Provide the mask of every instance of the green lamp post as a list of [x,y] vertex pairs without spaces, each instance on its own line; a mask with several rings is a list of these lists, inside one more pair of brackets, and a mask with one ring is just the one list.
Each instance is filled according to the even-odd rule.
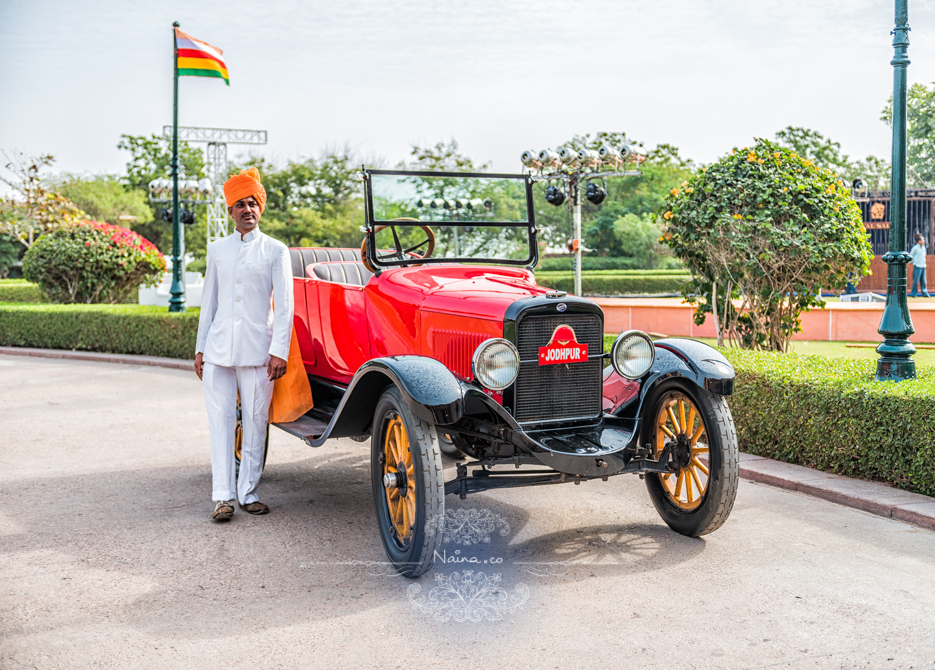
[[885,307],[878,332],[885,338],[876,350],[880,356],[877,364],[876,381],[900,381],[916,377],[915,364],[911,357],[917,350],[908,338],[915,333],[907,303],[907,265],[911,259],[906,250],[906,164],[907,142],[907,77],[909,33],[907,0],[895,0],[894,57],[891,63],[894,68],[892,166],[890,209],[889,252],[882,257],[887,266],[887,295]]
[[180,222],[178,181],[179,171],[178,140],[178,81],[179,77],[178,58],[178,50],[175,29],[179,27],[179,23],[174,21],[173,26],[174,79],[172,155],[171,164],[172,192],[172,223],[173,239],[172,252],[173,276],[170,289],[169,312],[185,312],[185,288],[183,272],[184,244],[184,230]]

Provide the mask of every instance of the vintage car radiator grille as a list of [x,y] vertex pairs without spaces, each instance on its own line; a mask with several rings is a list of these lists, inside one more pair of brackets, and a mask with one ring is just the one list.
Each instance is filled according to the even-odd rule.
[[580,417],[592,417],[600,415],[602,396],[602,360],[597,358],[581,363],[538,365],[538,348],[548,345],[553,332],[560,325],[570,326],[575,332],[578,343],[588,343],[590,356],[603,352],[603,330],[601,318],[595,314],[569,314],[552,316],[530,316],[520,321],[517,336],[517,344],[521,361],[520,371],[517,377],[514,416],[518,422],[531,422]]
[[464,379],[469,380],[473,378],[472,367],[472,358],[475,351],[482,342],[491,336],[477,333],[455,330],[433,328],[431,332],[431,345],[435,358],[447,366],[450,370]]

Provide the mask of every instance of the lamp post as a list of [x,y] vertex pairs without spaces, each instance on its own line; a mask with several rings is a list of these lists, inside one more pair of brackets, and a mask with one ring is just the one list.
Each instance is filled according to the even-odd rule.
[[880,357],[877,364],[876,381],[900,381],[916,377],[915,364],[911,357],[917,350],[908,339],[914,332],[907,300],[907,267],[910,257],[906,250],[906,209],[907,98],[908,34],[909,30],[907,0],[895,0],[895,26],[893,33],[894,57],[890,64],[894,67],[892,166],[890,209],[889,252],[882,257],[887,266],[887,293],[886,304],[878,331],[885,339],[876,349]]
[[179,22],[173,22],[173,57],[174,67],[173,128],[171,169],[172,189],[172,223],[173,239],[172,252],[173,276],[170,289],[169,312],[185,312],[185,287],[182,268],[184,253],[184,232],[181,226],[179,210],[178,178],[179,174],[178,141],[178,50],[175,31],[179,26]]

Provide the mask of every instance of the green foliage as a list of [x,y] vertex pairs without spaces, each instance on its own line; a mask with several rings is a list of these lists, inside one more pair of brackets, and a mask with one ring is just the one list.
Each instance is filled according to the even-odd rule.
[[87,215],[65,197],[49,189],[44,178],[39,172],[55,163],[52,155],[31,156],[19,151],[8,153],[4,151],[5,171],[0,173],[0,184],[5,184],[11,194],[0,198],[0,234],[11,237],[27,248],[42,234],[59,226],[80,220]]
[[[907,180],[909,188],[932,188],[935,183],[935,127],[935,82],[930,88],[919,82],[910,86],[907,93]],[[881,119],[892,127],[893,110],[891,96],[881,115]],[[889,189],[889,177],[884,188]]]
[[469,157],[461,153],[458,142],[452,137],[447,144],[441,141],[430,147],[424,147],[417,145],[411,145],[410,155],[414,158],[407,162],[402,160],[398,165],[398,169],[426,171],[471,172],[481,172],[489,169],[489,163],[477,164]]
[[637,215],[630,212],[614,218],[615,213],[624,210],[620,202],[605,208],[593,219],[594,223],[585,232],[585,243],[588,247],[609,253],[614,256],[632,258],[634,267],[652,269],[665,263],[668,250],[660,248],[659,239],[662,230],[650,214]]
[[267,204],[260,223],[264,232],[282,241],[289,246],[320,246],[359,247],[362,237],[358,228],[363,222],[362,190],[355,176],[360,163],[349,146],[328,148],[320,157],[290,162],[280,169],[264,158],[252,158],[232,169],[238,171],[243,167],[257,167],[268,196]]
[[874,382],[875,364],[873,360],[832,359],[816,356],[725,350],[725,354],[737,370],[736,391],[729,401],[742,451],[844,475],[882,481],[904,489],[928,495],[935,495],[935,423],[930,409],[935,403],[935,367],[917,367],[918,379],[898,382]]
[[[612,270],[645,271],[640,265],[640,260],[633,257],[618,257],[587,255],[582,255],[582,271],[605,271]],[[566,254],[561,256],[541,258],[537,269],[543,271],[573,271],[573,254]],[[670,257],[658,258],[659,266],[652,271],[653,273],[670,272],[685,274],[685,270],[681,268],[681,264],[677,259]]]
[[[678,293],[684,284],[690,280],[690,276],[684,272],[678,273],[652,271],[640,272],[608,271],[604,272],[582,272],[582,291],[583,295],[604,296],[646,294]],[[572,293],[574,289],[574,277],[572,272],[549,272],[537,271],[536,280],[540,286],[562,290]]]
[[24,256],[23,263],[24,278],[39,285],[52,302],[110,303],[121,302],[142,285],[155,285],[160,281],[166,268],[163,257],[152,243],[127,229],[100,222],[88,221],[57,228],[39,238]]
[[[823,305],[819,295],[822,288],[843,285],[849,272],[859,277],[868,273],[872,254],[859,209],[845,184],[831,172],[785,148],[761,138],[752,149],[736,150],[670,191],[662,216],[667,225],[662,239],[693,274],[693,281],[682,288],[686,299],[696,304],[696,323],[703,323],[708,314],[713,314],[720,340],[724,335],[746,347],[785,351],[793,334],[800,329],[800,312]],[[727,298],[740,300],[739,307]]]
[[0,279],[0,303],[10,302],[11,303],[42,303],[46,301],[40,287],[36,284],[27,281],[23,279]]
[[152,221],[153,211],[148,200],[147,192],[140,188],[127,186],[119,177],[112,175],[101,175],[86,177],[70,174],[63,174],[57,178],[52,187],[56,191],[74,203],[92,219],[126,227],[134,227]]
[[0,346],[12,346],[91,351],[159,356],[190,360],[194,355],[200,310],[193,309],[180,313],[168,313],[165,307],[130,305],[27,305],[0,304]]
[[813,161],[818,167],[828,169],[850,183],[859,176],[865,181],[871,191],[889,189],[891,170],[890,165],[883,159],[871,155],[862,161],[854,161],[842,153],[840,143],[835,142],[815,130],[790,126],[776,133],[776,139],[778,144],[791,150],[807,160]]
[[15,238],[9,235],[0,234],[0,280],[9,276],[11,270],[18,260],[23,247]]

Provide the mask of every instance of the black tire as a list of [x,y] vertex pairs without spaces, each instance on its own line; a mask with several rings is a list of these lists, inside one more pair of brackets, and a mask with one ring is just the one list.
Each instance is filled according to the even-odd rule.
[[[440,449],[435,427],[412,414],[398,389],[392,385],[381,395],[375,410],[371,440],[371,469],[372,489],[379,531],[388,557],[396,570],[406,577],[419,577],[434,566],[434,553],[441,543],[444,514],[444,483]],[[384,477],[388,473],[402,486],[385,486]],[[404,463],[406,475],[400,477],[399,463]],[[399,435],[400,423],[406,434]],[[392,456],[387,460],[388,448]],[[391,506],[398,514],[391,514]],[[396,454],[397,447],[403,454]]]
[[[646,474],[645,481],[652,502],[665,523],[676,532],[689,536],[700,536],[717,530],[728,518],[736,497],[739,480],[739,452],[734,423],[726,399],[689,384],[673,381],[664,383],[650,392],[641,421],[641,445],[651,444],[657,458],[666,443],[675,442],[680,471],[672,475]],[[692,499],[692,486],[701,488],[699,483],[702,476],[706,478],[701,499]],[[700,424],[704,428],[693,444],[689,436],[687,450],[685,435],[695,435]],[[659,426],[660,419],[675,436],[675,440]],[[707,466],[700,457],[705,445],[707,449]],[[688,400],[695,407],[694,416],[690,411]],[[677,432],[679,422],[685,423],[686,427]],[[708,440],[706,446],[701,438]]]
[[[235,437],[234,453],[235,459],[235,482],[239,475],[239,471],[241,463],[241,450],[243,430],[241,402],[238,393],[236,412]],[[261,469],[265,469],[265,464],[267,459],[269,444],[269,424],[267,424],[266,429],[265,443]]]

